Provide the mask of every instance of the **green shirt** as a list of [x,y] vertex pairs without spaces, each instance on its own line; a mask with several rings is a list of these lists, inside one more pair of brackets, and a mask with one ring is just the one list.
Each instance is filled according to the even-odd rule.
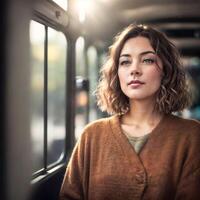
[[133,147],[138,155],[139,153],[140,152],[142,148],[145,144],[147,141],[149,134],[143,135],[145,136],[136,137],[128,135],[126,132],[124,132],[128,139],[130,143]]

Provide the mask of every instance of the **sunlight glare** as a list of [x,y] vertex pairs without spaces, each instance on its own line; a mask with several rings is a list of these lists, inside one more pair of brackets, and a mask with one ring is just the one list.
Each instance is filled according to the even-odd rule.
[[82,24],[86,19],[86,13],[90,11],[91,11],[92,7],[93,7],[92,4],[91,0],[77,0],[77,5],[76,5],[79,15],[79,20]]
[[67,10],[68,4],[68,0],[52,0],[62,8],[65,10]]

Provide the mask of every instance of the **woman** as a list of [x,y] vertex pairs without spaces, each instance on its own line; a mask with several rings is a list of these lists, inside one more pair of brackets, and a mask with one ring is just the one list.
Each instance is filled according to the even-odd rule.
[[96,93],[100,109],[114,115],[107,118],[98,120],[88,125],[85,129],[71,156],[62,185],[60,196],[62,200],[70,199],[109,200],[131,200],[140,199],[151,200],[192,199],[190,200],[200,199],[200,125],[197,121],[185,119],[172,115],[171,113],[183,110],[190,102],[186,84],[184,71],[179,61],[179,55],[173,44],[168,40],[164,34],[150,27],[139,25],[130,25],[116,37],[115,43],[111,46],[109,58],[106,64],[102,67],[100,81]]

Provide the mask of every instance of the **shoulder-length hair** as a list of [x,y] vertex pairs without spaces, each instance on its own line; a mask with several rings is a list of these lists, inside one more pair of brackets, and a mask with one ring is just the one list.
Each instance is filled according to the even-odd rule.
[[161,81],[161,85],[157,94],[155,108],[158,112],[163,113],[169,113],[183,110],[185,108],[190,105],[190,101],[187,84],[186,83],[186,75],[183,67],[180,63],[180,56],[178,51],[174,44],[169,41],[165,34],[151,27],[144,25],[135,25],[131,24],[115,37],[114,44],[110,47],[108,59],[101,69],[100,73],[100,77],[96,92],[97,104],[102,111],[106,111],[110,114],[121,114],[126,113],[129,109],[129,100],[127,96],[121,91],[118,75],[118,71],[119,59],[121,51],[125,43],[128,39],[133,38],[140,36],[147,38],[150,42],[151,46],[162,61],[163,65],[163,77]]

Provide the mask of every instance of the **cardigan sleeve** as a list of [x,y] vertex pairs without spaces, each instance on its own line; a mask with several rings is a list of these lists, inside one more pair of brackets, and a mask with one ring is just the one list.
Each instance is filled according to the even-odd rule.
[[187,166],[187,169],[184,170],[183,175],[179,183],[176,194],[176,200],[188,199],[195,200],[199,200],[200,196],[200,166],[199,166],[195,168]]
[[84,186],[84,179],[83,181],[84,175],[84,145],[85,147],[84,143],[85,143],[83,138],[81,135],[81,137],[75,146],[68,164],[67,167],[63,181],[61,188],[59,198],[60,196],[60,200],[78,200],[83,199],[84,193],[84,189],[83,184]]
[[188,199],[195,200],[199,200],[200,198],[200,128],[198,128],[198,129],[194,135],[188,139],[189,143],[187,156],[185,165],[183,168],[182,172],[177,189],[176,196],[176,200]]

